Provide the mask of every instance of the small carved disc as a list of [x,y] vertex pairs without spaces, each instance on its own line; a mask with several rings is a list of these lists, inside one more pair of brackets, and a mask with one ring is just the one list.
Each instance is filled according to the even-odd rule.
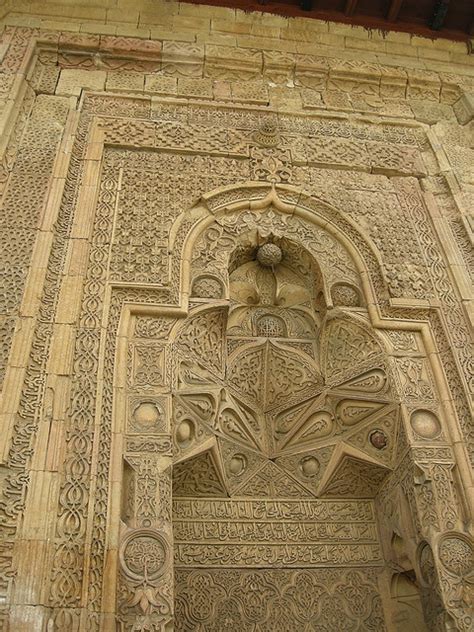
[[302,459],[300,463],[300,467],[303,475],[306,478],[312,478],[316,476],[319,472],[320,468],[320,464],[318,460],[313,456],[307,456]]
[[450,535],[443,538],[439,546],[439,557],[444,567],[453,574],[460,576],[465,576],[473,572],[474,566],[474,561],[473,548],[466,538],[455,535]]
[[140,425],[145,426],[151,426],[155,425],[158,421],[160,417],[160,413],[155,403],[151,402],[141,402],[135,409],[133,413],[134,421]]
[[165,570],[169,560],[169,554],[168,545],[161,535],[152,529],[140,529],[133,531],[126,536],[121,547],[120,557],[123,570],[128,576],[141,581],[146,578],[150,579],[154,579],[162,575]]
[[429,439],[434,439],[441,433],[441,425],[436,415],[432,411],[420,409],[413,412],[410,421],[413,431],[422,438]]

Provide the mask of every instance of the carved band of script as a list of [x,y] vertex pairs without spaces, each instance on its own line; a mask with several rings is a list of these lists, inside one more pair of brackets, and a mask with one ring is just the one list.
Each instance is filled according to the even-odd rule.
[[217,541],[228,542],[290,542],[297,543],[329,541],[333,542],[344,541],[359,541],[373,543],[377,541],[376,528],[374,524],[353,523],[318,523],[308,522],[304,523],[284,522],[271,522],[225,521],[187,522],[174,521],[173,526],[174,542],[213,542]]
[[372,501],[351,501],[311,500],[305,501],[283,500],[279,501],[265,500],[195,500],[175,499],[173,503],[173,515],[176,520],[209,519],[214,521],[223,520],[287,520],[302,521],[361,522],[374,521],[374,510]]
[[215,545],[182,544],[176,543],[175,548],[174,563],[176,567],[238,567],[255,568],[315,567],[320,565],[343,566],[344,567],[369,563],[374,564],[383,564],[379,546],[366,544],[356,545],[331,545],[323,544],[301,545]]

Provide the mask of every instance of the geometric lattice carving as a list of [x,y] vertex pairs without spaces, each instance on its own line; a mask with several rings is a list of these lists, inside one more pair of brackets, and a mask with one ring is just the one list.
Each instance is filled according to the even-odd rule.
[[221,310],[214,310],[210,312],[198,313],[189,319],[179,333],[178,342],[179,347],[187,354],[197,355],[198,359],[202,362],[212,371],[219,375],[223,372],[223,348],[225,325],[224,312]]
[[284,456],[276,459],[276,463],[283,469],[289,472],[303,485],[313,494],[317,496],[319,486],[327,465],[334,450],[334,446],[328,446],[317,450],[311,450],[289,456]]
[[265,461],[261,454],[244,448],[237,443],[228,441],[222,438],[218,438],[218,442],[222,461],[225,472],[226,480],[231,495],[239,495],[237,490],[262,467]]
[[353,434],[346,436],[345,441],[379,461],[382,464],[391,467],[394,459],[398,442],[398,434],[397,430],[398,418],[398,410],[391,411],[372,419],[371,423],[365,426]]
[[356,376],[337,385],[338,390],[355,391],[373,394],[376,395],[383,393],[387,382],[387,374],[381,369],[373,369]]
[[325,373],[328,378],[344,372],[350,368],[352,372],[355,367],[364,363],[378,355],[382,355],[382,349],[379,343],[360,326],[351,321],[351,322],[340,319],[336,319],[329,322],[325,329],[322,344],[322,356],[324,364]]
[[268,410],[278,405],[283,401],[292,399],[305,393],[309,393],[321,384],[321,378],[318,374],[316,368],[305,356],[287,348],[268,343],[254,349],[243,351],[237,355],[233,355],[229,369],[229,378],[236,391],[241,390],[252,402],[264,410]]

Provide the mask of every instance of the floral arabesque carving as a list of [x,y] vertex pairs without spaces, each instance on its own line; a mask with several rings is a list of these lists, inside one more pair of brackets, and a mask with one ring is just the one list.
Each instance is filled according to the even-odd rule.
[[[109,456],[108,451],[110,443],[110,436],[107,435],[107,426],[110,422],[111,411],[109,402],[110,392],[105,391],[104,419],[105,430],[101,432],[99,455],[100,453],[99,475],[97,486],[99,493],[98,499],[96,503],[96,514],[94,530],[95,536],[99,536],[97,540],[95,538],[92,547],[92,570],[91,574],[93,578],[91,592],[91,602],[95,602],[97,598],[97,586],[100,585],[100,577],[102,572],[101,549],[104,539],[104,521],[106,518],[107,512],[106,505],[107,493],[103,491],[107,489],[107,469],[104,465]],[[137,102],[133,102],[133,107],[123,103],[123,100],[113,100],[103,97],[91,97],[90,104],[94,98],[94,107],[97,112],[101,111],[107,115],[114,114],[118,114],[121,116],[138,116],[146,115],[147,110],[147,106],[140,103],[140,107],[137,106]],[[91,307],[87,316],[87,321],[86,328],[92,323],[100,322],[101,318],[101,311],[102,296],[100,292],[93,296],[93,282],[88,288],[89,296],[92,296]],[[29,416],[22,417],[18,420],[15,430],[20,430],[19,442],[22,443],[25,437],[29,439],[33,436],[30,431],[34,434],[35,430],[34,423],[30,423],[32,419],[32,410],[26,411],[24,408],[23,412],[30,412]],[[21,468],[24,464],[22,460],[22,456],[12,452],[12,462],[19,464],[19,470],[11,477],[8,490],[15,490],[15,482],[18,482],[16,489],[25,489],[28,480],[23,476]],[[166,302],[170,295],[165,293],[159,295],[155,295],[155,299],[152,298],[151,293],[147,296],[146,292],[141,293],[125,292],[121,296],[120,301],[132,300],[136,299],[151,303],[155,300]],[[50,329],[46,326],[42,327],[38,327],[37,331],[35,353],[37,350],[37,358],[40,358],[41,354],[47,355],[47,344],[42,344],[47,340],[50,335]],[[412,141],[410,134],[414,136],[414,132],[408,132],[402,128],[398,131],[394,131],[394,128],[382,126],[375,131],[379,135],[386,135],[391,131],[395,135],[403,136],[403,142],[407,143]],[[29,383],[32,393],[37,395],[41,400],[41,378],[36,380],[36,373]],[[456,383],[456,376],[457,370],[454,360],[454,370],[452,360],[449,365],[447,358],[446,363],[449,369],[448,373],[451,383]],[[127,129],[122,125],[122,137],[120,137],[119,128],[117,124],[117,142],[126,135],[131,138],[135,133],[135,129]],[[328,133],[328,123],[324,124],[318,121],[310,121],[314,131],[319,131],[324,127],[326,133]],[[239,115],[241,121],[243,115],[230,112],[225,116],[218,120],[230,120],[233,126]],[[351,134],[357,133],[364,138],[369,134],[369,125],[366,125],[366,129],[362,130],[352,130]],[[292,117],[288,116],[283,122],[285,129],[291,128],[295,128],[296,124],[291,122]],[[199,108],[195,108],[200,121],[209,117],[209,113],[200,111]],[[86,504],[89,497],[90,490],[86,484],[82,489]],[[34,370],[38,369],[39,373],[44,376],[45,364],[32,366]],[[21,34],[19,28],[18,33],[25,46],[28,40],[28,35],[25,33]],[[114,360],[113,353],[110,354],[107,347],[107,358],[106,362],[113,364]],[[77,593],[81,592],[80,579],[75,583],[73,590]],[[456,402],[462,412],[462,407],[458,402],[462,402],[462,391],[460,395],[456,392]],[[176,138],[179,134],[174,132],[168,136],[162,133],[163,138],[168,142],[168,138]],[[342,124],[330,122],[334,130],[332,133],[336,134],[340,133],[337,126]],[[68,615],[64,614],[65,618],[57,620],[67,621],[62,628],[72,627],[69,624]],[[410,310],[400,310],[397,314],[410,317]],[[88,399],[87,409],[92,410],[96,404],[92,401]],[[112,349],[114,342],[113,335],[108,336],[108,343]],[[444,342],[442,327],[441,331],[437,330],[438,339]],[[81,383],[87,389],[94,388],[94,386],[85,381]],[[111,328],[115,327],[117,316],[111,319]],[[20,515],[22,510],[22,502],[21,499],[17,505]],[[119,310],[118,303],[112,302],[112,309]],[[21,497],[22,492],[11,492],[16,494],[15,497]],[[63,230],[64,226],[59,224],[58,229],[59,233]],[[176,287],[176,279],[174,287],[175,292],[173,300],[177,297]],[[28,429],[25,429],[25,433],[21,433],[22,427],[28,425]],[[54,291],[50,289],[49,299],[54,295]],[[76,544],[82,536],[79,530],[79,536],[75,541]],[[97,314],[92,307],[94,302],[97,308]],[[172,108],[167,112],[170,117],[174,116],[171,112]],[[88,441],[86,451],[89,451],[91,447]],[[85,371],[77,364],[78,371]],[[31,401],[39,401],[34,397],[30,398]],[[87,457],[85,460],[85,467],[88,467]],[[69,613],[73,616],[73,610],[70,608]],[[72,432],[77,432],[78,428],[73,428]],[[384,287],[382,283],[378,289],[379,290]],[[383,308],[383,299],[379,303]],[[81,526],[83,523],[83,516],[81,516]],[[75,443],[71,442],[70,450]],[[77,354],[81,353],[79,346]],[[67,467],[73,467],[72,462]],[[344,123],[344,126],[348,128],[348,124]],[[76,468],[78,463],[73,463]],[[27,424],[23,423],[26,418]],[[99,284],[103,282],[100,278]],[[61,217],[64,219],[64,212]],[[411,314],[417,316],[412,311]],[[432,324],[435,328],[436,323]]]

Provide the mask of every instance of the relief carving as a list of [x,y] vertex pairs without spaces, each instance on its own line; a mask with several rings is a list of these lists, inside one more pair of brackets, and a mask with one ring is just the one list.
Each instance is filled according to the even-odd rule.
[[[17,617],[24,599],[26,548],[42,533],[46,564],[38,582],[44,583],[44,624],[52,630],[99,630],[116,602],[115,624],[126,630],[269,630],[393,629],[382,608],[381,573],[388,573],[401,627],[405,615],[430,629],[471,629],[472,542],[467,532],[466,463],[458,464],[464,439],[473,439],[465,387],[471,378],[468,333],[460,292],[426,206],[424,154],[430,169],[438,169],[423,127],[383,120],[379,89],[421,97],[438,98],[448,86],[415,74],[389,78],[378,66],[298,56],[295,73],[309,91],[324,87],[310,115],[265,112],[269,92],[258,76],[287,77],[287,57],[250,50],[237,62],[226,47],[170,42],[160,44],[120,37],[71,35],[6,27],[1,92],[13,91],[12,72],[24,72],[27,49],[38,57],[0,173],[4,218],[4,250],[9,262],[1,320],[3,363],[13,354],[5,379],[18,381],[18,403],[7,394],[7,417],[12,419],[0,505],[2,542],[0,586]],[[52,240],[31,260],[39,220],[56,212],[48,184],[73,100],[53,94],[58,75],[62,91],[78,88],[68,81],[78,72],[87,85],[106,77],[108,90],[130,90],[159,65],[171,91],[196,100],[191,102],[83,93],[77,127],[68,121],[72,153],[56,221],[40,230]],[[469,185],[469,149],[452,119],[435,130],[446,144],[446,158],[458,183]],[[468,259],[465,230],[449,189],[435,192],[463,266]],[[373,108],[380,122],[323,117],[313,110],[323,99],[325,105],[338,102]],[[228,81],[233,99],[264,104],[238,109],[197,102],[212,95],[210,78]],[[45,275],[27,306],[28,335],[16,317],[29,276],[38,269]],[[95,182],[87,151],[102,151],[98,137],[106,139]],[[418,106],[418,118],[448,111]],[[51,504],[47,513],[35,503],[42,494]],[[58,298],[67,288],[74,308]],[[7,625],[8,609],[1,606],[0,625]],[[375,328],[388,328],[386,347]],[[52,471],[55,485],[41,487]],[[49,40],[55,51],[40,48]]]

